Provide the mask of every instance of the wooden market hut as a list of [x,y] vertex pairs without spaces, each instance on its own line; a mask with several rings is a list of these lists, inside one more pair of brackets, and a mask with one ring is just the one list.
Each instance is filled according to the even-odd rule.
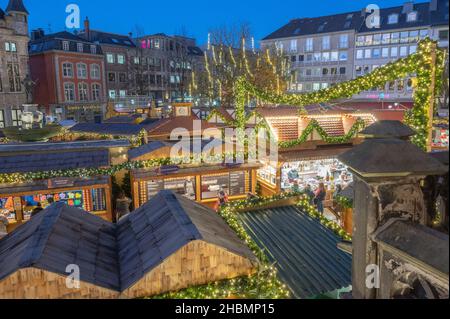
[[[249,193],[256,194],[256,171],[262,166],[258,163],[248,163],[227,165],[220,159],[214,163],[197,162],[182,164],[175,166],[162,166],[158,168],[140,169],[131,170],[131,181],[133,198],[135,207],[139,207],[160,190],[169,189],[210,207],[214,207],[217,201],[219,189],[224,190],[231,200],[245,199]],[[128,157],[130,161],[140,161],[171,158],[171,149],[175,144],[174,142],[156,141],[128,151]],[[191,142],[190,149],[191,155],[200,156],[202,152],[213,155],[217,155],[221,158],[221,154],[226,152],[226,144],[218,140],[200,141],[200,155]],[[216,151],[220,148],[220,153]]]
[[110,122],[106,123],[79,123],[69,129],[69,132],[73,134],[72,138],[76,140],[79,136],[94,139],[98,139],[103,136],[109,136],[120,139],[126,139],[130,140],[134,144],[143,144],[148,142],[147,134],[144,126],[139,124],[131,123]]
[[[0,298],[69,298],[73,299],[90,298],[110,299],[115,298],[136,298],[152,296],[227,279],[250,275],[255,271],[258,261],[250,250],[229,227],[221,217],[211,210],[168,191],[162,191],[145,205],[124,218],[117,224],[113,224],[80,210],[58,203],[53,205],[0,241]],[[67,265],[79,265],[80,284],[79,288],[71,289],[66,288]]]
[[29,182],[12,182],[0,184],[0,210],[8,212],[9,231],[29,220],[32,210],[40,203],[44,208],[51,203],[50,198],[55,202],[62,201],[69,205],[83,209],[108,220],[112,220],[111,191],[111,181],[110,176],[70,177],[62,177],[46,179],[40,179],[38,175],[43,172],[60,170],[105,168],[111,165],[126,161],[127,150],[131,147],[129,141],[123,140],[113,141],[86,141],[80,142],[46,143],[0,144],[0,174],[9,175],[19,173],[37,173],[36,179]]

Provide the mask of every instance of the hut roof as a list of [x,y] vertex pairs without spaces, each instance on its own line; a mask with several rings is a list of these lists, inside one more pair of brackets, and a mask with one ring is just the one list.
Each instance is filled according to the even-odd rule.
[[448,168],[413,144],[409,142],[398,139],[391,138],[389,139],[367,139],[361,144],[353,148],[347,152],[338,156],[339,160],[348,166],[357,173],[366,177],[407,176],[415,174],[420,175],[427,175],[440,174],[446,172]]
[[123,290],[129,288],[146,274],[191,241],[201,240],[221,247],[232,253],[251,259],[256,259],[250,250],[227,225],[223,219],[210,209],[175,194],[170,191],[162,191],[140,208],[118,223],[119,260],[122,266],[120,276]]
[[124,123],[104,123],[100,124],[94,123],[80,123],[70,128],[70,132],[88,133],[123,136],[134,136],[139,134],[145,128],[140,125],[136,124]]
[[78,265],[80,269],[80,281],[87,282],[109,289],[116,290],[120,289],[120,282],[117,276],[119,269],[114,228],[111,224],[95,216],[76,208],[70,207],[60,203],[56,203],[4,238],[0,242],[0,281],[17,270],[31,267],[55,273],[67,277],[66,266],[73,264]]
[[162,191],[145,205],[123,219],[116,225],[76,208],[69,207],[61,203],[54,204],[5,237],[0,242],[0,281],[19,270],[26,268],[35,268],[66,276],[66,266],[74,264],[80,267],[80,281],[115,291],[122,292],[131,287],[151,271],[192,241],[202,241],[219,247],[233,254],[256,262],[256,257],[228,226],[223,219],[210,209],[167,191]]
[[165,118],[147,125],[142,125],[147,131],[150,136],[160,136],[169,135],[176,129],[185,129],[191,133],[201,133],[201,131],[197,132],[194,126],[194,121],[201,121],[201,130],[212,128],[217,128],[217,126],[208,122],[204,120],[200,120],[197,116],[192,115],[190,116],[181,116]]
[[273,208],[239,214],[239,217],[243,222],[249,233],[258,245],[265,250],[268,256],[278,269],[280,278],[291,290],[295,298],[310,298],[325,293],[332,292],[338,289],[350,287],[351,283],[351,256],[340,250],[337,246],[340,240],[332,231],[320,224],[318,220],[310,217],[295,206]]
[[376,138],[386,138],[390,137],[399,138],[407,138],[412,136],[416,134],[416,133],[413,129],[399,121],[382,120],[374,123],[360,132],[361,136]]

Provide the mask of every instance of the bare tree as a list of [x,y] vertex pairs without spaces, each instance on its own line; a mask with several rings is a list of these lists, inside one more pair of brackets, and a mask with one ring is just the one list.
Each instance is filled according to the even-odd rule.
[[128,62],[129,70],[130,86],[129,91],[134,93],[136,95],[147,95],[148,79],[146,72],[145,64],[144,60],[145,58],[144,49],[145,49],[141,42],[141,40],[145,34],[143,26],[136,25],[134,29],[133,35],[133,39],[136,45],[135,49],[131,50],[131,53],[129,57],[129,64]]

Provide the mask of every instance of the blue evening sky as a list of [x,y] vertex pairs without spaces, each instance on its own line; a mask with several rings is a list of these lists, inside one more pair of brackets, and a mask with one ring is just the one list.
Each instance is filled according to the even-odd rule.
[[[200,45],[206,42],[208,30],[213,27],[243,22],[248,22],[257,41],[275,30],[294,18],[311,17],[359,10],[371,3],[384,7],[401,5],[405,0],[283,0],[279,1],[263,0],[225,0],[219,1],[203,0],[52,0],[23,0],[30,14],[30,29],[43,28],[46,32],[50,31],[55,32],[64,30],[66,16],[65,9],[68,4],[74,3],[80,6],[82,21],[87,15],[91,22],[91,28],[110,32],[127,34],[135,29],[136,24],[141,26],[146,34],[159,33],[176,34],[184,27],[188,35],[196,38]],[[5,9],[9,0],[0,0],[0,8]]]

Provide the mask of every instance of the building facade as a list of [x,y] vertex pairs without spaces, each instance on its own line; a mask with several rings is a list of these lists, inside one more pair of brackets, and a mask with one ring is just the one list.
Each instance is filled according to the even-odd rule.
[[106,112],[106,94],[105,67],[102,49],[100,45],[68,32],[63,32],[47,35],[41,30],[37,30],[32,33],[32,39],[29,46],[31,78],[36,82],[34,100],[47,115],[54,116],[56,120],[73,120],[79,122],[101,122]]
[[[352,12],[341,14],[314,18],[296,19],[264,38],[261,43],[262,48],[276,47],[283,50],[292,62],[292,77],[290,88],[291,92],[310,92],[329,87],[335,83],[346,81],[362,76],[381,66],[413,53],[417,50],[417,42],[426,37],[439,41],[439,45],[448,49],[448,0],[432,0],[431,2],[421,3],[406,2],[403,6],[381,9],[379,24],[375,21],[367,24],[369,15],[365,8],[359,12]],[[357,102],[376,102],[382,104],[412,104],[412,82],[411,77],[391,83],[387,83],[384,88],[377,88],[354,96],[353,100]]]
[[0,129],[11,126],[21,126],[21,115],[25,104],[31,101],[31,95],[27,93],[26,81],[28,73],[28,18],[29,14],[21,0],[10,0],[5,12],[0,7]]

